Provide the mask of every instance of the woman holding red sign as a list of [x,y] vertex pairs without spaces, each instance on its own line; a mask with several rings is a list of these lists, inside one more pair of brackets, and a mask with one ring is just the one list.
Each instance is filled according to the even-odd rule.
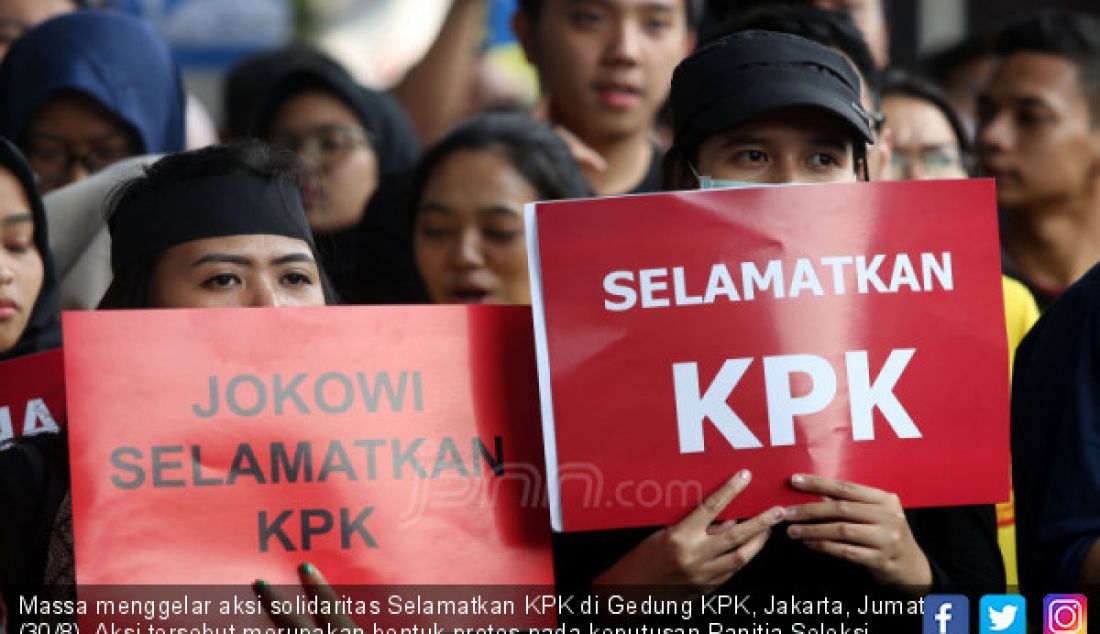
[[[0,363],[57,348],[61,345],[59,310],[60,291],[48,242],[45,211],[36,189],[34,175],[19,150],[7,140],[0,138]],[[63,495],[68,476],[63,466],[55,468],[44,466],[44,462],[64,463],[64,447],[60,436],[51,433],[32,436],[6,448],[0,445],[0,505],[5,519],[0,524],[0,579],[3,583],[3,600],[9,607],[16,604],[19,589],[41,586],[50,525],[41,518],[52,517]],[[35,479],[30,481],[23,476],[27,467],[34,471]],[[30,486],[31,481],[42,483],[41,489]],[[0,405],[7,400],[0,393]]]
[[[145,174],[123,184],[110,199],[113,279],[100,307],[121,309],[291,306],[320,306],[338,302],[318,260],[302,204],[300,185],[303,172],[292,154],[274,151],[258,142],[231,146],[216,146],[168,156],[147,168]],[[42,509],[40,513],[17,513],[38,526],[35,534],[50,540],[47,562],[44,542],[39,558],[20,562],[18,572],[31,575],[39,588],[45,582],[52,591],[71,589],[74,582],[71,509],[67,495],[60,508]],[[63,450],[56,455],[36,455],[11,466],[12,482],[35,482],[34,464],[64,469],[68,459]],[[39,203],[35,210],[35,241],[39,241],[38,222],[45,219]],[[0,302],[5,272],[4,254],[0,252]],[[0,493],[7,495],[14,488],[0,481]],[[67,474],[55,500],[67,493]],[[9,524],[6,502],[0,501],[6,520],[1,526]],[[46,254],[44,230],[39,250]],[[8,251],[20,251],[14,239]]]
[[[792,474],[789,485],[822,501],[769,510],[751,520],[713,524],[712,520],[750,483],[750,474],[741,471],[680,523],[655,531],[648,529],[565,535],[558,553],[560,581],[572,586],[621,589],[644,586],[683,596],[697,596],[719,588],[806,594],[807,599],[890,588],[915,596],[950,588],[965,591],[1003,589],[1004,574],[996,540],[992,506],[904,510],[896,494],[863,485],[810,474]],[[676,190],[757,184],[854,182],[867,179],[866,147],[874,142],[869,116],[861,107],[859,77],[844,56],[798,36],[764,31],[743,31],[720,39],[690,55],[675,71],[671,95],[675,139],[665,163],[667,184]]]

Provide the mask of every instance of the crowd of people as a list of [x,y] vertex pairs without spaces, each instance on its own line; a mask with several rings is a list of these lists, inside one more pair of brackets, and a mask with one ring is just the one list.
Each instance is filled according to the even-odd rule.
[[[208,137],[167,47],[149,25],[134,17],[59,1],[23,0],[0,4],[0,27],[12,30],[0,76],[0,361],[61,346],[60,309],[124,309],[418,303],[531,303],[523,207],[534,201],[719,187],[732,183],[812,183],[993,177],[1000,211],[1006,338],[1017,355],[1012,398],[1014,504],[904,510],[893,492],[817,476],[796,478],[791,485],[823,501],[771,510],[739,523],[712,520],[752,479],[740,471],[683,521],[668,527],[554,535],[555,572],[561,586],[579,590],[604,585],[672,588],[686,596],[747,589],[902,588],[914,593],[1003,589],[1018,582],[1029,592],[1067,591],[1100,585],[1100,464],[1100,260],[1100,18],[1049,9],[967,42],[913,70],[888,67],[888,18],[880,1],[789,0],[705,6],[696,0],[519,0],[512,26],[541,83],[541,100],[529,108],[469,114],[470,89],[438,86],[467,78],[471,52],[443,56],[479,22],[449,17],[437,41],[406,83],[387,93],[362,86],[337,61],[300,44],[246,59],[226,74],[223,145]],[[0,577],[9,616],[15,595],[75,581],[64,433],[23,438],[0,450]],[[454,0],[451,13],[485,11],[483,0]],[[438,84],[417,92],[427,76]]]

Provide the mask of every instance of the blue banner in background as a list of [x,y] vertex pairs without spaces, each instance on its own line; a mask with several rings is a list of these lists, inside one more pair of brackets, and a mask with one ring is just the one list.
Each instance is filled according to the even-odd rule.
[[293,37],[293,8],[290,0],[114,0],[118,9],[148,19],[171,47],[178,63],[185,69],[217,70],[226,68],[245,56],[287,44]]
[[511,27],[511,19],[517,8],[516,0],[491,0],[489,11],[489,29],[487,47],[491,48],[516,43],[516,38]]

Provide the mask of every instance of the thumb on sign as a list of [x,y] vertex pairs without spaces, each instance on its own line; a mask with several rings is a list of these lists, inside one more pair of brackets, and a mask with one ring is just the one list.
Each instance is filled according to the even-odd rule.
[[716,525],[712,524],[718,516],[750,483],[751,475],[748,470],[742,470],[725,482],[679,523],[656,531],[631,550],[592,582],[594,586],[618,586],[615,592],[628,593],[629,589],[621,586],[637,586],[641,597],[659,592],[682,597],[700,596],[713,590],[727,581],[758,554],[768,539],[771,527],[784,520],[784,508],[775,507],[743,522],[725,522]]

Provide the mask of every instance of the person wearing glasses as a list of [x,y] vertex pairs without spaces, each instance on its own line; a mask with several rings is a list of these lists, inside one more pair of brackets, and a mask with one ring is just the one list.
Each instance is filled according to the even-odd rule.
[[15,140],[24,151],[37,177],[42,195],[84,178],[123,158],[143,154],[157,154],[184,150],[185,139],[184,95],[180,79],[168,48],[144,21],[115,12],[85,11],[61,15],[35,26],[14,44],[0,67],[0,134]]
[[260,137],[274,146],[295,152],[318,178],[317,185],[303,189],[305,211],[327,269],[343,301],[350,303],[391,303],[421,299],[411,254],[406,245],[404,224],[400,220],[400,185],[403,176],[412,170],[419,155],[419,143],[405,113],[391,96],[360,86],[343,67],[322,54],[306,48],[293,47],[249,59],[232,72],[238,80],[247,75],[262,82],[257,88],[250,128],[236,132]]
[[[968,178],[975,170],[971,145],[968,141],[963,121],[952,107],[945,93],[925,79],[894,69],[884,78],[882,108],[894,137],[894,145],[886,180],[928,180]],[[1026,287],[1014,279],[1004,276],[1002,281],[1010,367],[1019,344],[1039,318],[1039,309]],[[1018,583],[1015,544],[1015,522],[1014,499],[996,505],[998,541],[1005,564],[1006,580],[1010,587]]]
[[899,70],[893,70],[887,74],[883,84],[882,110],[893,133],[894,145],[890,164],[885,174],[886,180],[913,180],[966,178],[971,172],[971,150],[961,119],[949,104],[945,95],[935,86],[927,81]]

